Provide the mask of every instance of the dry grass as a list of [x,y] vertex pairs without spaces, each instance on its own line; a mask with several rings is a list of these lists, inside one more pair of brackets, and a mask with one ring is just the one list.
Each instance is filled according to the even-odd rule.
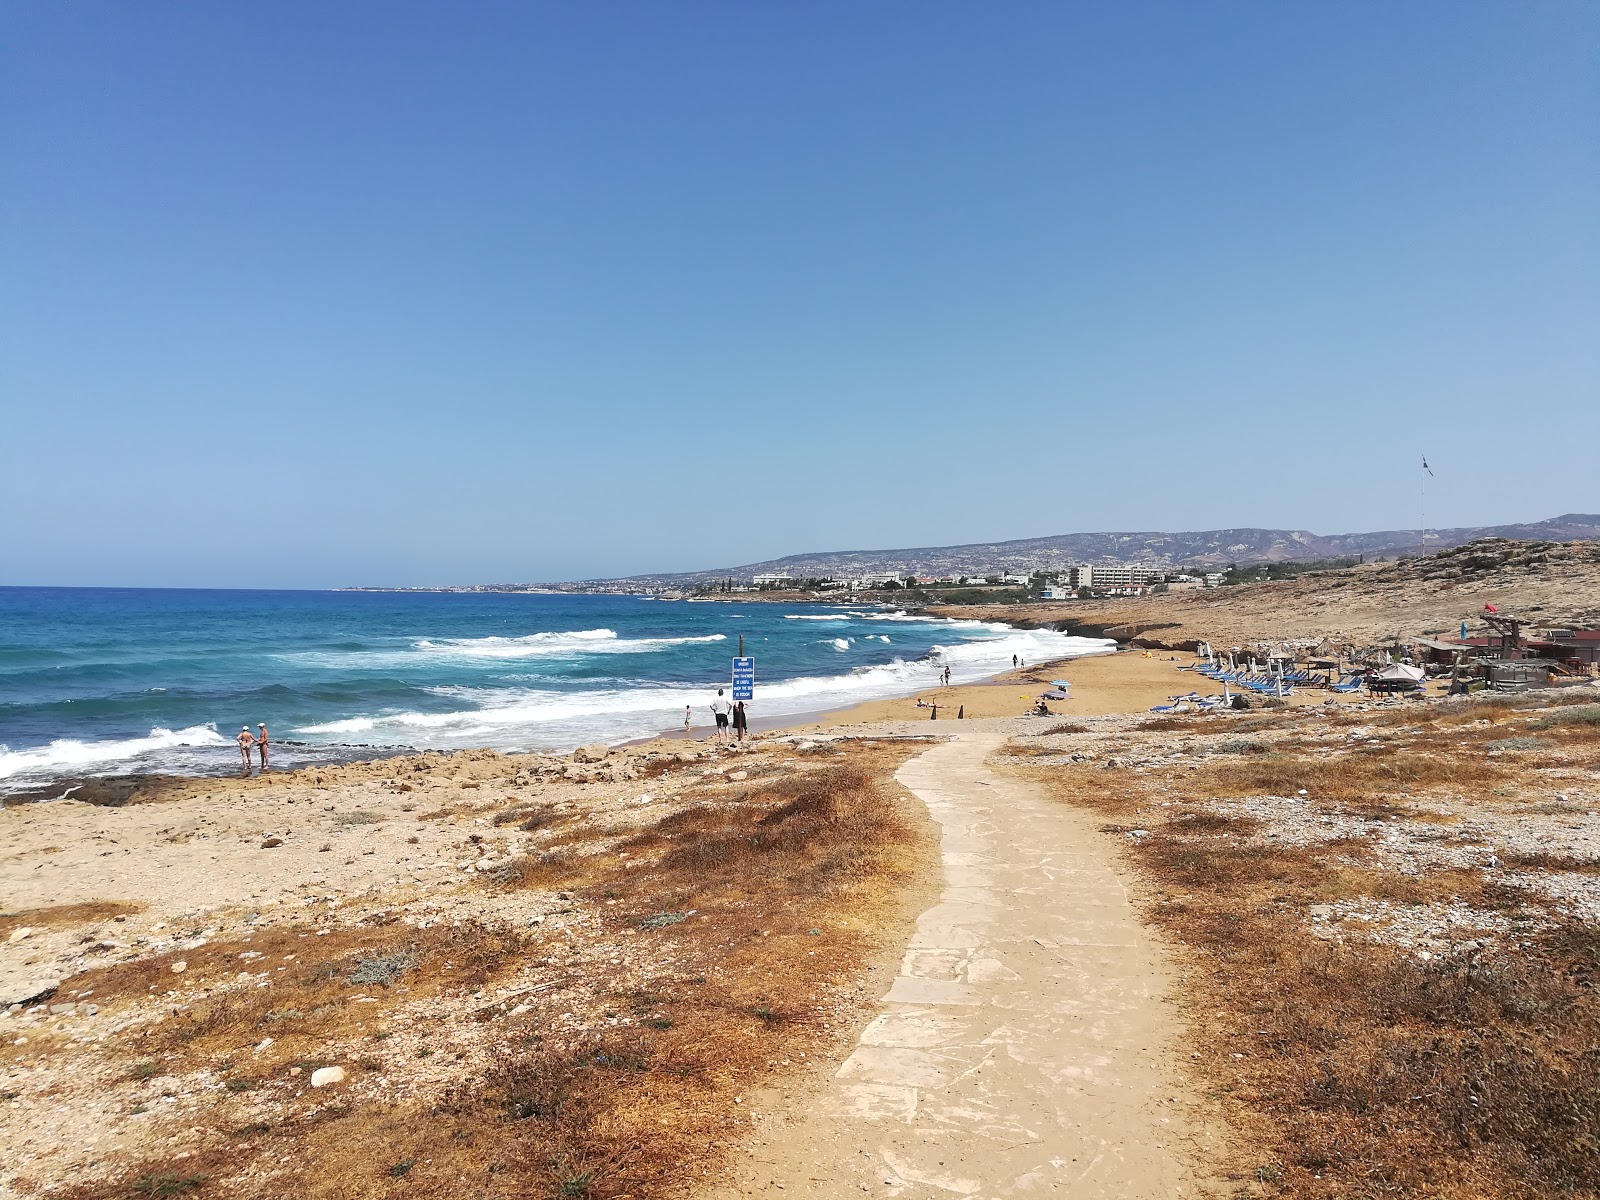
[[21,927],[66,928],[82,925],[98,924],[122,916],[133,915],[143,910],[143,904],[115,901],[94,902],[43,907],[0,913],[0,936],[8,936],[15,929]]
[[1206,726],[1213,718],[1214,714],[1189,713],[1161,715],[1141,721],[1138,726],[1141,731],[1164,732],[1182,732],[1197,733],[1206,731]]
[[[1480,747],[1531,714],[1510,704],[1486,706],[1508,717],[1481,727],[1482,712],[1435,733],[1455,713],[1432,706],[1389,724],[1398,734],[1385,745],[1351,750],[1280,743],[1274,752],[1127,779],[1108,790],[1097,772],[1077,767],[1027,770],[1068,802],[1136,823],[1153,831],[1147,838],[1120,840],[1157,897],[1148,912],[1182,950],[1191,1031],[1198,1062],[1257,1156],[1239,1176],[1240,1194],[1305,1198],[1500,1197],[1546,1200],[1600,1192],[1600,933],[1555,917],[1553,931],[1524,948],[1478,949],[1426,960],[1375,942],[1314,937],[1309,906],[1345,900],[1385,901],[1399,909],[1453,902],[1517,917],[1531,896],[1470,869],[1407,875],[1383,866],[1364,839],[1314,847],[1262,845],[1259,826],[1200,807],[1209,796],[1310,793],[1308,803],[1354,815],[1417,817],[1395,794],[1446,786],[1455,795],[1488,799],[1496,784],[1527,784],[1528,769],[1515,771],[1484,758]],[[1507,867],[1594,872],[1597,865],[1560,856],[1506,855]],[[1550,737],[1590,728],[1582,718],[1550,725]]]
[[[154,993],[171,996],[173,1013],[141,1039],[141,1053],[176,1056],[175,1062],[193,1063],[226,1058],[270,1035],[276,1041],[269,1054],[252,1056],[252,1069],[261,1074],[319,1052],[333,1039],[370,1035],[393,1008],[450,989],[482,987],[532,947],[530,937],[499,925],[468,923],[419,930],[404,925],[336,930],[319,937],[311,930],[282,926],[241,941],[211,943],[196,950],[177,951],[83,973],[73,981],[81,988],[92,989],[100,1005],[115,1014],[122,1003]],[[273,987],[232,986],[241,970],[272,975]],[[391,989],[408,961],[413,969],[404,994]],[[171,967],[181,960],[187,969],[179,976]],[[423,961],[432,966],[427,972],[413,971]],[[356,1002],[357,996],[376,997],[374,1002]]]
[[1506,769],[1475,754],[1469,756],[1456,751],[1429,752],[1392,745],[1379,745],[1341,752],[1295,753],[1293,747],[1280,747],[1280,753],[1260,754],[1253,746],[1237,761],[1208,765],[1193,782],[1215,794],[1232,796],[1265,795],[1294,796],[1301,788],[1321,800],[1360,800],[1439,787],[1475,789],[1507,777]]
[[[600,921],[583,936],[631,946],[652,971],[642,983],[557,941],[536,949],[512,932],[487,927],[423,930],[392,926],[312,938],[318,951],[279,976],[272,1001],[236,991],[202,1000],[143,1039],[163,1072],[195,1058],[232,1056],[270,1030],[273,1061],[305,1060],[332,1037],[379,1037],[399,989],[353,980],[381,975],[408,988],[408,1004],[429,991],[456,998],[543,952],[552,960],[542,1007],[513,1022],[481,1012],[474,1028],[489,1039],[486,1069],[420,1104],[349,1098],[308,1120],[300,1108],[257,1128],[247,1140],[231,1135],[194,1160],[130,1163],[113,1182],[62,1190],[64,1200],[108,1200],[129,1195],[136,1180],[206,1176],[201,1195],[298,1196],[313,1200],[400,1196],[531,1200],[538,1197],[636,1198],[674,1194],[713,1166],[742,1123],[732,1097],[767,1080],[777,1064],[831,1037],[824,1016],[916,911],[907,888],[936,860],[913,801],[886,779],[912,747],[868,748],[744,789],[708,788],[703,800],[654,821],[630,838],[518,860],[491,887],[560,889]],[[114,995],[171,979],[169,961],[106,970],[94,986]],[[236,967],[222,947],[189,954],[189,970],[202,980]],[[306,951],[308,941],[294,933],[253,938],[249,950]],[[623,1023],[561,1022],[562,1012],[602,1010]],[[257,1099],[284,1087],[263,1077]],[[448,959],[459,971],[441,980],[437,967]],[[232,1077],[259,1074],[254,1057]],[[358,990],[379,1001],[350,1004]]]

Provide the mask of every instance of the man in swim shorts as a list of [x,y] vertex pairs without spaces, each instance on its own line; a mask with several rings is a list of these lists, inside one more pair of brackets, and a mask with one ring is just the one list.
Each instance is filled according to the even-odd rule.
[[263,770],[268,767],[268,729],[264,723],[258,723],[259,732],[256,739],[260,760],[260,765]]
[[252,765],[251,758],[251,748],[254,744],[254,739],[250,732],[249,727],[245,725],[236,739],[240,750],[244,769],[248,771]]

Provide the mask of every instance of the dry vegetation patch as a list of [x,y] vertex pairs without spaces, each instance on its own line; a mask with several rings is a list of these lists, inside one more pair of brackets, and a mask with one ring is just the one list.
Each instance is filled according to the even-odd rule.
[[[1018,767],[1067,802],[1102,812],[1149,888],[1147,913],[1181,949],[1196,1057],[1253,1148],[1236,1178],[1240,1194],[1306,1197],[1567,1197],[1600,1191],[1600,933],[1595,922],[1528,889],[1529,877],[1587,885],[1600,867],[1566,845],[1595,801],[1543,798],[1575,775],[1593,780],[1600,758],[1589,707],[1517,700],[1278,720],[1257,727],[1256,745],[1227,747],[1239,726],[1217,727],[1174,755],[1170,734],[1197,732],[1188,720],[1143,724],[1118,751],[1157,765],[1109,778],[1100,763]],[[1481,867],[1416,856],[1408,847],[1440,844],[1515,812],[1550,848],[1507,850]],[[1347,828],[1369,821],[1371,834],[1308,841],[1307,828]],[[1562,756],[1507,738],[1535,737],[1561,745]],[[1450,932],[1440,941],[1414,938],[1412,930],[1442,925]],[[1293,809],[1297,824],[1280,828],[1273,813]],[[1447,813],[1426,806],[1429,795],[1449,798]]]
[[94,924],[135,914],[142,911],[143,905],[117,901],[104,901],[33,908],[10,912],[0,912],[0,938],[7,937],[15,930],[22,927],[59,929]]
[[[120,964],[74,978],[113,1012],[159,995],[171,1008],[134,1028],[110,1051],[119,1101],[138,1111],[186,1088],[215,1095],[205,1136],[174,1135],[163,1153],[124,1160],[111,1176],[55,1189],[65,1200],[99,1200],[142,1195],[357,1197],[612,1198],[674,1195],[707,1175],[743,1125],[737,1095],[848,1034],[867,1001],[862,972],[915,914],[914,885],[937,860],[918,804],[888,777],[918,746],[856,744],[794,762],[758,781],[735,784],[713,776],[678,793],[675,802],[588,831],[548,805],[514,800],[484,825],[558,832],[565,844],[518,854],[460,884],[498,914],[521,908],[522,920],[380,921],[324,931],[290,925]],[[347,1071],[344,1083],[314,1092],[310,1073],[332,1063]]]

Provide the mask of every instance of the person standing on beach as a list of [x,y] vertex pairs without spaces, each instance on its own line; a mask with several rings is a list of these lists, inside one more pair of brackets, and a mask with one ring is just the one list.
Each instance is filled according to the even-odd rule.
[[683,724],[684,734],[686,739],[692,739],[691,724],[691,706],[686,704]]
[[256,740],[262,771],[268,768],[268,729],[264,723],[258,723],[258,732]]
[[741,700],[734,703],[732,714],[732,722],[735,736],[740,743],[744,741],[747,731],[747,715],[744,702]]
[[711,703],[710,708],[715,720],[716,730],[715,737],[718,744],[723,744],[728,736],[731,706],[724,696],[724,689],[718,688],[716,699]]
[[241,753],[243,768],[247,773],[251,767],[251,749],[254,744],[254,739],[248,726],[244,726],[236,740]]
[[1013,656],[1013,668],[1015,669],[1018,667],[1019,661],[1018,657],[1015,653]]

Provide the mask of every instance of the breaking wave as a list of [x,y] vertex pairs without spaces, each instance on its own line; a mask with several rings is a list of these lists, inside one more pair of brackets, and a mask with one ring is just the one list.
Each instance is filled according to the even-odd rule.
[[[587,741],[620,741],[680,726],[687,705],[697,726],[710,724],[709,706],[716,684],[698,687],[633,685],[585,691],[564,691],[541,687],[449,686],[428,688],[429,693],[460,705],[445,712],[393,711],[304,726],[292,732],[308,738],[349,738],[368,734],[373,741],[443,749],[490,744],[504,750],[566,749]],[[948,665],[954,682],[971,682],[1010,668],[1012,654],[1037,662],[1106,652],[1116,644],[1110,640],[1076,637],[1049,631],[1009,631],[1007,635],[931,647],[926,657],[861,667],[842,674],[798,677],[767,682],[758,678],[751,713],[754,718],[784,717],[847,707],[868,700],[907,694],[934,683],[938,672]],[[824,642],[848,650],[850,638]]]
[[182,747],[214,747],[228,745],[227,741],[210,725],[197,725],[176,731],[157,727],[141,738],[87,742],[67,739],[52,741],[46,745],[17,751],[0,746],[0,779],[36,774],[61,774],[75,769],[92,768],[100,769],[112,764],[128,763],[158,751]]
[[677,646],[725,641],[727,636],[721,633],[699,636],[644,638],[620,638],[611,628],[569,632],[545,632],[519,637],[489,637],[433,640],[421,639],[413,643],[415,649],[434,654],[481,658],[512,659],[581,653],[638,653],[655,651]]

